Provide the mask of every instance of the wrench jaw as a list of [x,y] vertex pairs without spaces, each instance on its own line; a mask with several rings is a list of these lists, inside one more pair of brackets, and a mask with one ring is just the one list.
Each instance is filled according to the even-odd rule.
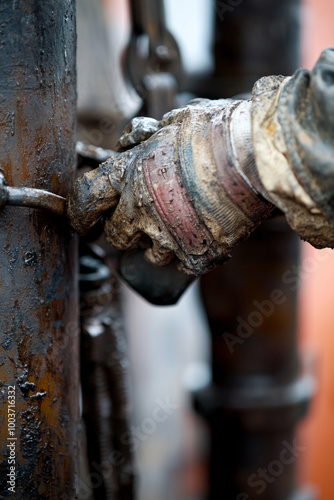
[[128,253],[120,254],[118,260],[117,270],[120,276],[128,285],[149,302],[154,305],[167,306],[175,305],[191,283],[195,281],[196,277],[192,275],[187,275],[180,272],[177,268],[176,261],[162,267],[155,266],[147,261],[144,255],[144,251],[139,250],[135,253]]

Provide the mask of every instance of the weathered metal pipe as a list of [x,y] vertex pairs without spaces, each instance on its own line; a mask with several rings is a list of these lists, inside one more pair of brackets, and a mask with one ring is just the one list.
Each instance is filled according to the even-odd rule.
[[[305,373],[298,354],[296,333],[297,317],[297,286],[284,283],[284,273],[298,264],[299,256],[298,239],[283,220],[268,221],[234,252],[232,262],[201,278],[201,290],[211,332],[212,383],[195,395],[196,406],[209,423],[211,437],[209,499],[214,500],[224,498],[247,500],[259,497],[264,500],[311,499],[310,495],[296,487],[296,467],[299,455],[307,452],[294,434],[299,420],[305,413],[314,389],[314,381],[310,373]],[[296,0],[250,0],[246,2],[221,2],[216,0],[215,74],[211,81],[205,83],[211,97],[249,92],[258,77],[270,74],[290,74],[298,64],[299,42],[299,14],[300,2]],[[282,181],[285,177],[273,174],[273,180]],[[277,164],[272,162],[273,173]]]
[[[0,496],[29,500],[59,499],[72,500],[76,497],[76,484],[78,465],[78,437],[79,403],[77,257],[76,238],[67,226],[48,212],[6,206],[0,213],[0,455]],[[15,2],[2,0],[1,7],[0,53],[1,63],[0,86],[0,167],[10,186],[27,186],[52,192],[65,199],[75,171],[76,77],[76,37],[74,0],[37,0],[33,2]],[[8,433],[8,386],[15,386],[15,437]],[[15,466],[15,494],[9,489],[8,476],[10,465]],[[15,464],[9,464],[9,436],[15,438]]]

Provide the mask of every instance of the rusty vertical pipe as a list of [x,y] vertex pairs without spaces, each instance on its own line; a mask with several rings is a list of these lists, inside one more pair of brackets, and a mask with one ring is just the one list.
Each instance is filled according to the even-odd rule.
[[[282,219],[268,222],[234,252],[232,260],[225,267],[203,277],[201,283],[203,297],[212,336],[212,384],[196,394],[197,409],[207,418],[211,433],[210,500],[216,500],[226,494],[227,498],[246,500],[259,496],[264,500],[288,500],[297,497],[296,468],[298,457],[307,452],[295,435],[296,425],[305,414],[314,390],[312,375],[303,372],[297,350],[296,328],[297,318],[296,314],[297,298],[296,283],[287,282],[286,276],[298,266],[298,240]],[[310,495],[300,497],[310,500]]]
[[[56,499],[74,499],[77,470],[78,408],[78,319],[76,275],[77,271],[77,254],[76,241],[64,219],[39,210],[6,206],[0,213],[0,456],[0,496],[27,500]],[[75,0],[37,0],[21,1],[3,0],[1,4],[0,51],[1,68],[0,81],[0,167],[11,186],[25,186],[44,189],[65,197],[73,177],[75,165],[76,49]],[[8,412],[12,402],[15,410],[15,426],[13,435],[9,435]],[[9,464],[10,451],[8,443],[15,449],[14,462]],[[9,488],[13,477],[15,495]]]

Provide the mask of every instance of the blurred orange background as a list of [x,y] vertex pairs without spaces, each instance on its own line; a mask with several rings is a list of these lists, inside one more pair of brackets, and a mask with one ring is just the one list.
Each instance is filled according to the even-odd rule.
[[[300,440],[306,447],[306,453],[301,455],[300,468],[300,479],[302,484],[313,484],[319,488],[319,500],[334,500],[333,476],[334,454],[334,319],[334,254],[327,252],[324,257],[309,245],[305,244],[302,248],[302,267],[308,268],[307,263],[316,262],[315,271],[307,272],[302,282],[300,297],[300,334],[301,350],[312,354],[316,361],[316,375],[318,379],[318,392],[312,403],[311,409],[308,417],[300,427]],[[308,69],[312,68],[322,50],[327,47],[334,46],[334,0],[304,0],[305,11],[302,29],[302,66]]]

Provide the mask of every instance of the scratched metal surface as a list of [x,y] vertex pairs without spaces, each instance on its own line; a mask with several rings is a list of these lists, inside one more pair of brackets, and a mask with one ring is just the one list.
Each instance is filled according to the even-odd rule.
[[[7,385],[16,385],[16,471],[17,477],[15,499],[75,499],[74,486],[77,466],[78,396],[78,357],[76,267],[76,241],[63,219],[40,210],[16,207],[5,207],[0,213],[0,456],[0,499],[12,495],[7,488]],[[0,166],[9,184],[16,187],[24,186],[43,189],[65,197],[74,172],[76,79],[75,62],[75,0],[41,0],[18,2],[3,0],[0,7],[1,22],[0,31]]]

